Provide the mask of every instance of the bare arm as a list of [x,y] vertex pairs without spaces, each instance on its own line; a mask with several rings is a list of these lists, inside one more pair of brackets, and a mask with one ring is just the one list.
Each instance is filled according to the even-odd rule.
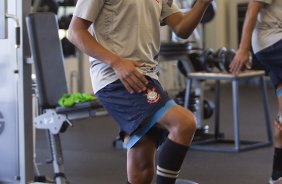
[[122,58],[106,49],[100,44],[97,41],[89,32],[88,29],[92,23],[92,22],[85,20],[75,16],[73,16],[72,20],[69,27],[68,34],[68,39],[78,48],[83,52],[90,56],[99,60],[109,65],[113,69],[128,91],[132,93],[135,91],[140,92],[144,91],[146,88],[147,81],[145,77],[135,68],[140,67],[144,64],[136,61],[132,61]]
[[172,28],[172,29],[176,34],[178,36],[182,38],[188,38],[192,33],[201,20],[205,12],[211,1],[212,0],[197,0],[197,1],[194,6],[188,13],[184,15],[183,13],[176,13],[169,16],[165,19],[165,23],[170,27]]
[[251,48],[251,44],[252,34],[256,24],[257,16],[259,12],[263,6],[263,3],[258,2],[254,0],[251,0],[248,5],[248,7],[245,18],[242,32],[242,36],[241,38],[239,47],[233,60],[230,65],[230,72],[234,73],[235,74],[239,73],[241,69],[244,65],[246,65],[249,60],[249,52]]
[[71,23],[68,30],[68,39],[78,48],[83,52],[92,57],[102,61],[111,66],[120,59],[119,57],[101,46],[96,40],[89,32],[88,29],[92,23],[92,22],[73,16]]

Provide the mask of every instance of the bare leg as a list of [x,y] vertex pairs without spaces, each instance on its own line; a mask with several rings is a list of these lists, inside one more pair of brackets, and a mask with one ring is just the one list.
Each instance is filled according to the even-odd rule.
[[[146,135],[141,138],[136,145],[127,151],[127,170],[128,180],[130,184],[150,184],[153,178],[155,171],[155,164],[156,144],[156,140],[151,136]],[[129,140],[127,136],[126,141]]]
[[[274,137],[274,141],[275,147],[280,148],[282,148],[282,124],[280,124],[280,123],[276,121],[275,124]],[[282,115],[282,95],[281,95],[277,97],[278,99],[278,103],[279,109],[278,114]],[[282,85],[279,85],[277,89],[277,90],[282,88]]]
[[[277,183],[279,179],[279,183],[282,182],[282,122],[279,122],[279,120],[275,120],[274,122],[275,126],[274,131],[274,147],[275,145],[273,160],[273,161],[272,180],[276,180]],[[278,115],[282,115],[282,95],[278,93],[277,93],[279,108]],[[282,88],[282,85],[279,85],[277,89],[277,91]],[[271,182],[269,183],[273,183],[275,182]]]

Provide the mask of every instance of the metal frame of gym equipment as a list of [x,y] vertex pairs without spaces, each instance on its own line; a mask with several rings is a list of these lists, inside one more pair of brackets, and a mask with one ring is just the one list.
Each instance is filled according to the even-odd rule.
[[[207,80],[215,80],[215,110],[214,137],[207,139],[199,141],[194,141],[191,146],[191,149],[209,151],[237,152],[244,151],[267,146],[271,146],[273,142],[272,139],[272,133],[270,120],[269,113],[267,93],[265,81],[264,77],[265,73],[264,71],[256,71],[246,71],[241,73],[237,75],[226,73],[214,73],[196,72],[188,73],[188,77],[186,83],[185,105],[189,102],[189,98],[191,89],[192,82],[196,81]],[[267,139],[266,141],[258,141],[242,140],[240,139],[239,122],[239,111],[238,104],[239,96],[238,83],[242,80],[247,80],[254,79],[259,78],[259,83],[261,88],[263,104],[265,120]],[[234,133],[234,140],[228,139],[223,138],[220,132],[220,81],[227,81],[232,82],[233,119]],[[234,145],[233,147],[227,146],[223,144]],[[217,145],[221,143],[221,146]]]
[[[201,52],[201,50],[197,48],[192,48],[193,42],[187,42],[183,43],[171,43],[163,44],[161,45],[160,54],[160,61],[163,62],[167,62],[174,61],[181,62],[184,68],[185,72],[190,73],[192,73],[196,71],[189,56],[189,54],[193,53],[194,52]],[[199,107],[202,107],[202,103],[204,95],[202,90],[200,90],[201,86],[201,82],[195,82],[194,85],[195,93],[200,97],[199,102]],[[202,110],[203,109],[199,108],[194,112],[193,112],[197,119],[198,119],[197,123],[197,127],[198,129],[202,129],[203,128],[202,119]],[[188,104],[184,104],[186,108],[188,108]],[[186,75],[185,78],[187,77]]]
[[[182,39],[176,36],[174,32],[167,27],[166,31],[164,31],[163,36],[167,36],[168,38],[164,40],[160,47],[160,52],[159,54],[161,62],[174,61],[180,62],[185,70],[182,74],[187,78],[187,73],[197,72],[196,68],[191,59],[189,55],[196,53],[202,53],[205,48],[205,43],[204,37],[204,30],[205,24],[206,24],[213,20],[217,10],[216,2],[213,1],[208,8],[202,18],[201,23],[201,27],[196,28],[188,39]],[[204,98],[204,93],[202,89],[201,91],[202,86],[201,82],[196,81],[193,85],[194,92],[197,97],[197,105],[196,103],[197,108],[193,112],[193,113],[197,119],[197,125],[196,123],[197,128],[195,137],[201,139],[212,136],[207,133],[208,130],[202,122],[203,110],[202,110]],[[180,0],[179,4],[183,12],[188,12],[191,7],[186,7]],[[185,101],[184,107],[188,108],[189,101]],[[190,6],[194,6],[191,3]],[[201,28],[201,31],[198,29]],[[202,34],[199,33],[202,32]]]
[[75,105],[69,108],[59,107],[58,105],[58,101],[63,94],[68,93],[67,85],[64,68],[62,47],[58,33],[58,22],[57,17],[54,13],[48,12],[41,13],[32,13],[27,16],[27,25],[30,45],[32,53],[35,68],[37,89],[38,93],[39,109],[40,114],[35,118],[34,123],[35,127],[39,129],[43,129],[47,131],[51,154],[51,160],[54,172],[56,184],[60,184],[69,183],[66,178],[64,171],[64,163],[62,149],[61,147],[60,134],[66,131],[67,127],[72,124],[73,121],[94,117],[100,113],[105,113],[103,112],[98,112],[102,106],[97,102],[88,102]]
[[32,157],[33,153],[32,140],[32,106],[31,100],[32,96],[31,87],[31,66],[29,62],[30,54],[29,46],[27,40],[27,36],[25,22],[25,16],[29,13],[30,9],[31,0],[0,0],[0,67],[0,77],[1,87],[0,94],[1,98],[0,115],[1,122],[0,145],[1,149],[0,154],[0,183],[26,184],[33,181],[33,166]]

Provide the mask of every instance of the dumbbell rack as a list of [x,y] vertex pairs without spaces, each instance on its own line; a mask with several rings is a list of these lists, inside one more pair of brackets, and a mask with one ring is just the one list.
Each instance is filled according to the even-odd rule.
[[[215,109],[214,136],[208,139],[197,141],[193,141],[191,148],[196,150],[213,151],[234,152],[238,152],[272,145],[272,136],[268,105],[268,101],[266,87],[264,79],[265,71],[245,71],[237,75],[235,75],[228,73],[218,73],[196,72],[188,73],[186,84],[185,104],[188,104],[191,90],[192,82],[196,82],[204,80],[211,80],[215,81],[215,103],[216,107]],[[241,140],[239,130],[239,122],[238,93],[238,82],[241,80],[254,79],[258,78],[262,93],[263,106],[264,110],[265,120],[267,139],[266,141],[257,141]],[[219,117],[220,109],[220,81],[227,81],[232,82],[232,90],[233,112],[234,138],[233,140],[229,139],[225,139],[220,132],[220,115]],[[231,143],[234,146],[230,146]]]

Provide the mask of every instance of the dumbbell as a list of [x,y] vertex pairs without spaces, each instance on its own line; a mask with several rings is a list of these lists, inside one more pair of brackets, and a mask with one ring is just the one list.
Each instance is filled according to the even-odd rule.
[[203,56],[204,54],[204,61],[203,63],[205,71],[210,72],[211,72],[216,68],[220,71],[225,71],[225,65],[224,67],[225,57],[227,50],[225,47],[222,47],[215,52],[214,50],[210,48],[204,51]]
[[[201,62],[201,64],[206,72],[211,72],[216,68],[221,72],[229,72],[229,66],[231,63],[236,54],[236,51],[233,49],[227,49],[224,47],[220,47],[216,52],[211,48],[206,49],[203,53],[203,58]],[[252,56],[250,52],[249,65],[251,65],[252,61]],[[247,67],[243,67],[242,70],[245,70],[246,68]]]
[[203,53],[203,56],[202,65],[205,71],[208,72],[212,72],[214,68],[215,65],[214,58],[215,53],[213,49],[211,48],[206,49]]
[[208,119],[212,116],[214,112],[215,106],[214,102],[210,100],[204,99],[203,102],[203,117],[204,119]]
[[65,36],[61,41],[63,51],[63,55],[66,57],[71,56],[75,56],[76,52],[76,48]]
[[219,71],[223,72],[226,71],[225,63],[226,59],[226,57],[228,50],[224,47],[220,48],[219,48],[215,54],[214,57],[214,61],[215,65],[219,70]]
[[226,53],[228,50],[224,47],[222,47],[215,52],[214,50],[210,48],[204,51],[204,61],[203,63],[205,71],[210,72],[212,72],[216,67],[219,71],[224,72],[225,70],[225,65],[224,65],[226,57]]
[[[203,72],[201,71],[206,71],[205,60],[205,55],[203,50],[198,50],[194,51],[190,53],[188,53],[188,56],[193,67],[196,72],[198,71]],[[187,77],[187,73],[186,71],[186,75]]]
[[225,59],[224,66],[226,71],[229,72],[230,67],[229,67],[232,61],[236,54],[236,51],[233,49],[228,50],[225,54]]
[[72,15],[70,15],[64,16],[66,15],[63,16],[60,18],[58,24],[59,22],[59,29],[63,29],[67,30],[70,24],[72,17]]

